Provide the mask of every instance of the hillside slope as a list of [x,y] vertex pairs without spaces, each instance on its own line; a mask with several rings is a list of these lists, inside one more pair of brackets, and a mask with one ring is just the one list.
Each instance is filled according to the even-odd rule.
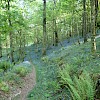
[[[60,66],[60,68],[67,64],[73,67],[74,72],[80,71],[85,69],[88,73],[98,75],[100,74],[100,38],[98,38],[96,39],[97,45],[97,51],[95,56],[94,57],[91,53],[91,44],[92,43],[88,42],[85,44],[81,43],[83,44],[77,45],[79,44],[74,45],[70,45],[66,47],[62,47],[58,49],[52,50],[52,52],[47,54],[47,56],[43,57],[39,54],[41,53],[35,54],[33,55],[38,57],[33,57],[31,51],[30,53],[32,61],[35,65],[37,70],[37,84],[31,93],[29,94],[28,99],[31,100],[60,100],[57,98],[63,94],[64,90],[61,92],[60,92],[56,90],[60,88],[57,82],[58,72]],[[49,51],[50,50],[46,51],[49,52]],[[32,48],[31,49],[32,51]]]

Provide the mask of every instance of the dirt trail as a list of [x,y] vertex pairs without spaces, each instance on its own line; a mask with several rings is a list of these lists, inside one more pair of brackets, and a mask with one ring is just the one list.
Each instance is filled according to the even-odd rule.
[[28,94],[33,88],[36,83],[36,77],[35,68],[33,68],[31,73],[30,73],[23,79],[24,85],[21,89],[20,98],[17,100],[28,100],[26,99]]
[[[36,83],[36,77],[35,68],[33,68],[31,72],[27,75],[25,75],[27,76],[22,79],[23,83],[23,85],[21,88],[20,85],[17,89],[20,91],[16,93],[16,94],[9,98],[9,100],[27,100],[28,93],[31,91]],[[4,98],[4,100],[5,100],[5,99]]]
[[35,68],[33,67],[31,72],[30,73],[26,75],[27,76],[22,79],[23,83],[22,86],[19,86],[15,89],[9,94],[7,94],[0,92],[0,100],[27,100],[27,97],[29,93],[33,88],[36,83],[36,75]]

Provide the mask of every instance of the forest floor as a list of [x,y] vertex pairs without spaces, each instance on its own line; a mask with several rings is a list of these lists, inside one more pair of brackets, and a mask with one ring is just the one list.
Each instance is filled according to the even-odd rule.
[[18,100],[26,100],[28,94],[32,89],[36,83],[36,76],[35,69],[34,66],[31,72],[32,73],[29,73],[24,79],[23,77],[23,81],[24,85],[22,86],[20,95]]
[[31,72],[21,79],[22,85],[15,86],[17,87],[9,93],[11,94],[5,94],[0,92],[0,96],[2,95],[2,97],[0,97],[0,99],[1,100],[27,100],[27,96],[30,91],[32,90],[36,83],[36,75],[34,65],[31,71]]
[[32,89],[36,83],[36,79],[35,68],[33,68],[31,73],[28,74],[23,80],[24,85],[21,89],[21,92],[19,100],[26,100],[26,98],[28,94]]
[[[37,92],[37,89],[39,89],[38,94],[41,96],[40,94],[44,93],[42,92],[47,92],[45,91],[43,91],[44,85],[45,84],[47,83],[44,83],[45,76],[46,74],[46,76],[50,74],[47,72],[43,72],[46,71],[46,66],[48,69],[47,65],[48,67],[48,61],[47,64],[42,61],[43,59],[42,60],[42,55],[41,51],[40,51],[42,47],[40,43],[38,50],[38,52],[35,51],[35,45],[31,45],[26,48],[26,53],[27,51],[26,55],[27,54],[25,58],[25,61],[30,61],[30,59],[33,65],[34,65],[32,70],[30,74],[29,72],[28,76],[27,74],[26,77],[22,79],[23,83],[23,86],[22,87],[18,86],[20,87],[17,89],[21,91],[17,92],[17,94],[15,94],[17,98],[11,99],[8,100],[27,100],[27,97],[30,91],[34,88],[35,88],[35,92]],[[70,56],[73,54],[71,54],[72,52],[75,57],[75,53],[71,48],[70,48],[73,43],[73,41],[72,39],[70,43],[69,44],[67,40],[65,40],[58,44],[58,46],[54,47],[55,46],[51,46],[47,51],[47,56],[46,56],[47,58],[43,60],[52,59],[56,59],[60,58],[65,57],[66,54],[69,58],[73,59],[71,58],[74,56]],[[89,51],[89,48],[85,49],[82,51],[86,50],[84,51],[87,52]],[[44,100],[44,98],[39,98],[41,99],[37,98],[39,99],[37,100]],[[38,78],[37,77],[37,82],[38,82],[36,85],[36,74]],[[100,38],[100,35],[99,35],[95,38]],[[30,96],[33,96],[33,93],[31,93]],[[29,100],[34,100],[32,97],[32,99],[29,97],[30,98]],[[70,51],[70,52],[67,50],[68,48]],[[67,60],[70,62],[70,61],[68,58]],[[52,65],[50,66],[56,66],[54,65],[50,64]],[[81,52],[76,52],[76,53],[80,53]],[[83,49],[82,45],[81,48]],[[73,47],[74,49],[74,44]],[[40,91],[41,93],[39,94]],[[80,51],[80,49],[78,50]],[[76,51],[78,51],[77,49]],[[35,65],[35,69],[34,67]],[[96,68],[98,69],[100,68]],[[100,70],[96,70],[98,71]],[[40,84],[39,82],[40,80]],[[43,84],[43,88],[42,86]],[[98,44],[99,46],[99,43]]]
[[[27,97],[29,93],[34,88],[34,85],[36,84],[36,72],[35,72],[35,68],[32,69],[32,72],[30,73],[23,79],[23,83],[24,83],[23,87],[21,88],[21,92],[19,98],[17,98],[16,100],[27,100]],[[36,54],[32,54],[33,52],[32,51],[33,50],[31,45],[31,49],[28,56],[30,55],[31,58],[30,58],[32,61],[36,59],[32,59],[35,58],[35,57],[32,56],[35,56]],[[99,34],[96,38],[99,38],[100,36]],[[69,46],[72,45],[69,43]],[[41,62],[37,62],[41,64]],[[47,51],[50,52],[50,50]],[[27,59],[28,57],[26,57]],[[57,49],[57,46],[56,49]],[[38,57],[37,57],[38,60]],[[68,44],[68,43],[67,43]],[[59,44],[60,45],[60,44]],[[61,48],[61,47],[60,48]],[[49,53],[48,53],[49,54]],[[38,56],[38,55],[37,55]],[[32,57],[33,57],[33,58]],[[15,100],[15,99],[14,99]]]
[[[92,57],[90,52],[91,52],[91,42],[90,38],[89,40],[90,41],[85,44],[82,42],[80,45],[76,42],[74,45],[72,40],[69,44],[67,40],[61,42],[61,45],[59,42],[58,46],[52,46],[48,49],[47,50],[47,55],[43,57],[42,56],[41,49],[41,45],[39,46],[38,51],[36,54],[34,45],[32,45],[28,47],[27,56],[29,56],[35,66],[37,74],[37,83],[34,88],[28,96],[29,99],[27,100],[52,100],[55,98],[49,98],[51,92],[52,93],[53,91],[55,86],[50,88],[49,87],[49,86],[51,83],[53,84],[54,85],[53,81],[54,82],[56,81],[54,80],[56,76],[57,68],[57,66],[60,62],[62,66],[63,63],[69,63],[69,65],[73,66],[73,69],[84,69],[89,72],[92,73],[92,72],[96,74],[100,74],[100,62],[99,64],[100,58],[100,40],[100,36],[99,34],[96,38],[97,44],[97,55],[99,55],[95,58]],[[26,57],[25,59],[27,62],[28,58],[28,57]],[[59,96],[58,94],[57,96]]]
[[[35,69],[34,67],[31,73],[30,73],[23,79],[24,85],[21,89],[21,91],[20,98],[16,100],[27,100],[27,97],[29,93],[34,87],[34,86],[36,83],[36,76]],[[36,55],[34,48],[34,47],[32,44],[29,48],[28,46],[28,51],[26,59],[26,62],[30,57],[31,61],[32,62],[37,65],[42,66],[43,66],[41,60],[40,61],[41,57],[41,53],[39,51]],[[47,50],[47,55],[55,51],[59,48],[59,49],[62,48],[61,44],[59,43],[58,47],[54,47],[52,48],[51,46],[51,49]],[[62,47],[66,47],[67,46],[67,47],[73,44],[71,43],[67,43],[67,41],[63,41],[62,45],[64,46]],[[100,36],[99,34],[96,38],[99,38]],[[66,45],[64,45],[65,43]],[[50,55],[49,56],[50,58]],[[51,57],[52,59],[52,56]]]

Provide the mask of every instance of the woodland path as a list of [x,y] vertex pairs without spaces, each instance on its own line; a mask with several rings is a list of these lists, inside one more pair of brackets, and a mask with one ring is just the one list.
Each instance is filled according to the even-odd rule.
[[34,87],[36,83],[36,74],[34,66],[33,66],[32,70],[29,74],[25,75],[27,76],[22,79],[23,83],[23,84],[22,88],[20,85],[17,89],[20,91],[18,92],[17,93],[12,96],[14,97],[10,97],[9,100],[27,100],[27,97],[29,93]]
[[36,77],[35,68],[33,68],[31,73],[30,73],[23,79],[24,85],[21,89],[21,91],[20,98],[17,100],[28,100],[26,99],[28,94],[33,88],[36,83]]
[[23,82],[22,86],[16,86],[18,87],[14,90],[16,91],[12,91],[11,94],[5,94],[7,95],[3,94],[2,95],[1,97],[0,95],[0,100],[27,100],[27,97],[29,93],[34,87],[36,83],[36,76],[35,67],[32,65],[33,66],[32,71],[23,78],[22,77],[22,82]]

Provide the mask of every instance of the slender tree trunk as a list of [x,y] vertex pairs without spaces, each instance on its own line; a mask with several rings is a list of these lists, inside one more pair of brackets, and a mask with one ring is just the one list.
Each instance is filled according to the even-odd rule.
[[83,33],[84,35],[83,31],[84,23],[83,18],[84,20],[84,14],[82,12],[82,37],[84,37],[84,36]]
[[95,0],[95,25],[97,29],[97,20],[99,7],[98,6],[98,0]]
[[78,44],[80,44],[80,40],[79,31],[79,24],[77,19],[77,28],[78,40]]
[[46,55],[46,42],[47,38],[46,29],[46,0],[43,0],[43,44],[42,55]]
[[[53,18],[54,24],[54,28],[55,40],[55,46],[59,45],[58,44],[58,35],[57,28],[55,14],[54,16],[54,20]],[[54,2],[54,11],[55,13],[56,6],[56,2],[57,1],[53,0]]]
[[93,54],[95,53],[96,49],[96,41],[95,40],[96,32],[95,27],[96,17],[95,13],[96,15],[95,10],[95,0],[91,0],[91,41],[92,45],[91,50]]
[[[10,52],[11,62],[14,62],[14,56],[13,51],[14,53],[13,48],[13,34],[10,30],[9,38],[10,36],[10,47],[11,51]],[[8,17],[9,25],[10,29],[12,26],[10,14],[10,12]],[[8,0],[8,11],[10,11],[10,0]]]
[[58,44],[58,35],[57,31],[56,22],[55,23],[55,46],[59,45]]
[[19,40],[18,51],[19,49],[18,57],[18,61],[22,60],[21,59],[21,51],[22,47],[21,46],[21,34],[20,30],[18,31],[19,37],[18,42]]
[[24,38],[22,37],[24,37],[21,32],[21,28],[19,31],[20,32],[18,32],[20,37],[19,38],[19,60],[24,61],[24,55],[25,57],[24,48]]
[[6,54],[8,62],[10,59],[10,53],[8,49],[9,48],[9,44],[8,41],[9,41],[7,37],[6,38]]
[[[16,50],[18,51],[19,49],[19,38],[18,33],[15,38],[16,38]],[[17,52],[16,51],[17,61],[19,61],[19,52]]]
[[23,33],[22,40],[22,61],[24,61],[25,55],[25,37]]
[[87,17],[87,33],[91,32],[90,31],[90,25],[91,27],[90,22],[90,16],[91,16],[88,12]]
[[55,46],[55,36],[54,29],[55,31],[54,26],[54,17],[53,19],[53,46]]
[[0,34],[0,59],[2,56],[2,48],[1,37],[1,32]]
[[87,32],[86,19],[86,0],[83,0],[83,12],[84,10],[83,15],[83,33],[84,39],[84,43],[87,42]]
[[26,43],[26,37],[24,33],[23,36],[23,45],[25,49]]
[[70,40],[71,34],[71,29],[70,32],[69,30],[67,36],[68,42],[69,44]]
[[38,52],[39,51],[38,48],[38,44],[39,42],[37,29],[38,28],[34,29],[35,33],[34,31],[35,35],[35,42],[36,46],[35,44],[36,50],[34,51]]
[[[74,28],[75,30],[74,23],[74,19],[75,21],[74,17],[73,17],[72,18],[72,37],[74,45],[75,43],[75,35],[74,37],[75,33],[75,31]],[[73,16],[74,16],[74,10],[72,13],[72,17]]]
[[91,29],[91,16],[90,5],[90,1],[88,1],[87,10],[88,14],[87,12],[87,33],[90,33]]
[[71,19],[70,28],[70,34],[69,35],[71,39],[73,33],[72,32],[72,21]]

